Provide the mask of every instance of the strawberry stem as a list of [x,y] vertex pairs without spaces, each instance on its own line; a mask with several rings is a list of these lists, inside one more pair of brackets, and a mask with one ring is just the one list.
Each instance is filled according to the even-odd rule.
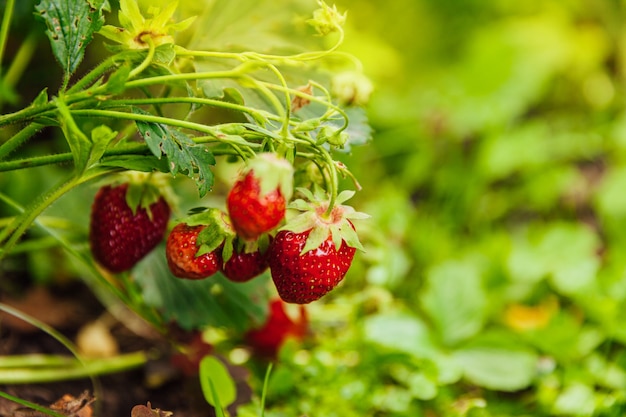
[[4,159],[8,155],[24,143],[40,130],[43,128],[43,125],[36,123],[31,123],[29,124],[0,146],[0,160]]
[[329,169],[330,179],[330,188],[329,192],[330,196],[328,208],[324,214],[325,218],[330,216],[335,205],[336,200],[338,192],[338,180],[337,169],[333,159],[328,151],[325,148],[321,147],[318,149],[323,156]]
[[153,40],[151,36],[147,35],[143,36],[141,40],[147,43],[149,47],[146,57],[139,66],[135,67],[129,74],[128,78],[131,79],[135,77],[145,70],[151,63],[154,57],[155,53],[155,45]]

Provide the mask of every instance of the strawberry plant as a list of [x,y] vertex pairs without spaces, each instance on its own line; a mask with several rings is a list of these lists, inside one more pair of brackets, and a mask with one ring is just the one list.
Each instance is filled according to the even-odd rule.
[[[83,184],[103,180],[120,184],[120,173],[142,173],[145,177],[180,185],[183,176],[195,182],[198,206],[216,185],[215,169],[238,160],[242,167],[225,200],[235,233],[250,245],[258,240],[266,249],[268,240],[285,221],[285,214],[293,193],[294,179],[325,196],[330,203],[320,218],[328,216],[337,205],[342,177],[353,178],[345,165],[333,159],[333,152],[367,140],[367,129],[352,129],[350,113],[359,113],[358,107],[345,105],[347,99],[332,93],[342,68],[355,67],[355,59],[336,51],[343,38],[342,26],[345,16],[321,1],[318,10],[299,28],[311,35],[336,39],[330,48],[305,51],[313,38],[280,49],[301,52],[277,54],[244,49],[233,51],[205,44],[200,32],[194,32],[217,16],[180,16],[174,3],[142,11],[135,0],[121,0],[117,18],[119,26],[108,24],[110,5],[106,2],[43,0],[36,7],[37,17],[46,27],[52,51],[64,74],[57,91],[44,87],[28,105],[0,115],[4,139],[0,148],[0,171],[11,172],[64,163],[72,164],[58,183],[29,202],[19,202],[4,193],[2,199],[15,213],[0,230],[0,259],[8,259],[35,224],[55,237],[57,231],[39,222],[51,205]],[[93,200],[90,226],[91,255],[60,238],[59,243],[90,266],[98,280],[141,314],[146,311],[136,293],[142,289],[123,276],[133,276],[133,268],[162,242],[170,212],[182,223],[185,214],[176,201],[192,205],[194,198],[188,193],[166,192],[167,202],[153,186],[131,184],[127,185],[105,185]],[[174,275],[198,278],[218,273],[224,260],[232,271],[232,236],[225,246],[210,237],[213,228],[197,223],[174,227],[167,239],[167,260]],[[23,151],[37,147],[37,132],[52,135],[61,134],[68,151],[21,157]],[[108,55],[92,69],[82,64],[92,44],[104,42]],[[94,266],[92,258],[111,273],[119,274],[126,285],[113,287]],[[311,163],[318,168],[314,176],[295,176],[294,171]],[[186,33],[193,34],[186,44],[177,42]],[[346,241],[350,247],[359,246],[357,238]],[[150,317],[156,326],[161,319]],[[182,323],[193,327],[201,323]]]
[[[345,190],[361,188],[352,173],[336,156],[368,141],[370,133],[361,105],[370,91],[368,83],[354,83],[362,77],[359,61],[339,49],[344,39],[345,14],[321,0],[277,8],[276,3],[243,1],[262,14],[269,26],[250,24],[259,18],[223,0],[204,10],[174,2],[156,2],[148,7],[138,0],[120,0],[116,11],[107,0],[39,0],[33,10],[42,34],[44,30],[61,75],[31,94],[19,92],[18,68],[28,77],[26,60],[33,59],[31,45],[24,43],[6,72],[0,71],[0,173],[11,182],[40,175],[46,179],[24,193],[1,190],[0,266],[8,265],[25,252],[62,248],[86,281],[107,303],[121,302],[166,335],[171,322],[190,332],[213,326],[241,333],[263,321],[268,313],[268,299],[279,293],[287,302],[307,303],[322,297],[322,290],[310,297],[304,281],[301,295],[283,291],[284,281],[275,288],[269,274],[283,276],[281,263],[292,264],[314,252],[326,241],[340,252],[325,259],[323,268],[340,270],[324,288],[324,294],[344,277],[356,249],[362,249],[353,225],[346,227]],[[306,246],[294,251],[279,250],[285,231],[303,228],[301,218],[291,216],[315,195],[324,199],[323,208],[316,209],[314,218],[325,226],[311,224]],[[8,0],[0,33],[0,63],[10,64],[5,54],[16,2]]]

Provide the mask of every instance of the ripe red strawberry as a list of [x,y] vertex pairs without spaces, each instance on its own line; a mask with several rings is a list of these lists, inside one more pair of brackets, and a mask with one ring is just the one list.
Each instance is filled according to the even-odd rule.
[[121,272],[131,269],[136,263],[150,252],[164,237],[171,210],[164,198],[153,190],[149,192],[145,192],[150,186],[145,184],[137,185],[141,193],[152,196],[138,204],[129,204],[129,194],[135,194],[135,189],[131,190],[128,182],[118,186],[104,186],[98,192],[92,205],[91,212],[90,232],[89,236],[91,249],[95,260],[111,272]]
[[293,314],[288,314],[284,301],[276,299],[270,302],[270,308],[267,320],[262,327],[248,331],[245,335],[245,340],[259,355],[269,357],[275,357],[281,347],[289,337],[297,340],[301,340],[305,337],[308,330],[308,320],[304,306],[299,306],[298,310]]
[[227,215],[219,209],[212,208],[189,216],[175,226],[168,237],[166,244],[166,256],[170,270],[176,277],[190,279],[200,279],[207,278],[222,269],[223,259],[229,259],[232,252],[232,243],[235,235]]
[[251,251],[247,251],[243,248],[234,250],[231,257],[223,264],[222,272],[225,277],[234,282],[246,282],[256,277],[262,273],[268,268],[267,257],[267,252],[263,253],[258,247]]
[[[338,204],[328,213],[329,202],[320,202],[309,196],[312,202],[308,204],[309,209],[288,223],[275,237],[271,243],[268,253],[268,259],[273,281],[281,298],[288,303],[305,304],[317,300],[333,289],[342,281],[350,266],[357,248],[362,248],[350,219],[367,218],[364,214],[355,212],[351,207]],[[294,207],[306,208],[307,203],[300,200],[294,202]],[[346,192],[337,197],[338,202],[349,198],[351,193]]]
[[196,256],[199,250],[199,245],[197,245],[197,239],[200,232],[204,230],[207,226],[201,225],[191,226],[184,223],[179,223],[173,228],[168,237],[166,244],[166,256],[169,268],[176,277],[188,279],[201,279],[206,278],[214,274],[220,270],[222,265],[221,248]]
[[227,197],[227,208],[234,228],[238,235],[247,240],[253,240],[278,226],[284,218],[287,202],[290,198],[293,179],[293,167],[286,160],[277,158],[274,154],[267,153],[258,155],[250,161],[240,177],[234,184]]
[[311,230],[300,233],[294,233],[286,230],[278,232],[271,246],[270,251],[269,263],[273,280],[280,296],[285,301],[291,303],[305,304],[317,300],[337,286],[344,277],[351,265],[356,249],[349,246],[343,240],[339,251],[336,250],[330,233],[324,242],[316,248],[301,255]]

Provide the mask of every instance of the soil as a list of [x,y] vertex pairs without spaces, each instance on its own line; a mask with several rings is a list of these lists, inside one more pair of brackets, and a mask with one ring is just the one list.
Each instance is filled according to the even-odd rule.
[[[42,405],[49,406],[68,394],[77,399],[85,390],[97,397],[92,405],[93,416],[116,417],[130,416],[133,406],[151,403],[152,408],[171,412],[173,417],[200,417],[215,416],[214,409],[204,401],[197,375],[186,375],[179,367],[173,366],[171,359],[173,352],[170,343],[149,330],[139,334],[129,329],[118,318],[109,326],[120,353],[141,351],[150,352],[150,360],[143,368],[96,377],[95,383],[89,379],[31,384],[0,385],[0,391],[22,399]],[[60,286],[31,286],[12,289],[7,277],[0,277],[0,302],[14,307],[46,322],[71,340],[75,340],[80,327],[108,314],[104,308],[85,286],[76,282]],[[27,325],[11,316],[0,312],[0,355],[20,355],[36,353],[69,355],[68,350],[45,332]],[[236,415],[236,403],[248,402],[251,392],[246,382],[247,371],[240,367],[231,367],[230,370],[238,385],[238,400],[229,410],[232,416]],[[19,404],[0,397],[0,417],[39,417],[43,415],[28,409],[21,409]],[[145,413],[155,417],[168,416],[169,413]]]

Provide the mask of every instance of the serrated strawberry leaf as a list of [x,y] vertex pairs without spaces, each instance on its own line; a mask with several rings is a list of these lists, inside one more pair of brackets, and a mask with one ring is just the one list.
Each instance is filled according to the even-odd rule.
[[234,283],[218,274],[206,280],[183,280],[172,276],[167,265],[164,246],[162,243],[137,265],[134,271],[134,277],[142,289],[143,300],[148,305],[159,310],[165,321],[174,321],[185,329],[197,329],[209,326],[234,329],[239,332],[243,332],[266,318],[269,294],[266,279],[257,279],[244,283]]
[[50,41],[54,56],[60,64],[65,73],[66,80],[73,74],[82,60],[87,46],[93,38],[93,34],[103,26],[104,21],[103,12],[109,11],[110,7],[107,0],[42,0],[35,8],[48,27],[46,33]]
[[[158,158],[166,157],[170,173],[174,175],[182,173],[193,179],[197,184],[200,196],[203,197],[212,187],[214,178],[210,166],[215,164],[214,156],[208,147],[194,142],[191,138],[182,132],[163,124],[140,121],[136,121],[136,125],[151,152]],[[150,114],[139,108],[131,108],[134,114]]]

